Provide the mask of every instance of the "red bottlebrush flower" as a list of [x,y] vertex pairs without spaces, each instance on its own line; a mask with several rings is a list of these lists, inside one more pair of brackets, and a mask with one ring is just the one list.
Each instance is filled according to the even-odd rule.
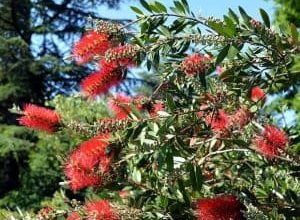
[[106,51],[105,56],[105,58],[107,62],[116,64],[122,66],[129,66],[134,65],[134,61],[139,51],[139,47],[135,45],[126,44],[126,45],[115,47],[110,49]]
[[131,109],[130,105],[132,102],[133,101],[132,98],[123,94],[117,94],[116,97],[109,100],[109,106],[112,110],[115,115],[116,118],[120,120],[125,119],[127,118],[131,111]]
[[102,180],[100,176],[93,171],[87,171],[78,167],[71,163],[70,163],[66,165],[64,170],[65,172],[66,177],[69,179],[69,185],[71,190],[73,191],[77,191],[87,187],[94,187],[100,185]]
[[23,109],[23,114],[25,115],[19,118],[19,123],[27,127],[39,130],[45,131],[50,133],[55,131],[60,122],[60,117],[58,113],[50,109],[31,104],[26,104]]
[[275,147],[269,143],[262,137],[259,136],[255,138],[253,142],[256,148],[256,151],[269,158],[273,158],[277,156],[278,156],[279,153],[278,148]]
[[87,217],[88,220],[120,220],[120,219],[119,215],[115,212],[110,203],[106,200],[101,200],[97,201],[94,201],[88,202],[85,206]]
[[253,102],[257,102],[260,101],[265,102],[266,98],[266,94],[265,93],[260,87],[256,86],[257,87],[253,87],[251,90],[251,94],[250,97]]
[[81,218],[80,214],[76,212],[72,212],[67,218],[66,220],[81,220]]
[[101,184],[101,178],[100,173],[97,173],[98,167],[103,174],[109,171],[110,165],[113,158],[113,153],[111,152],[107,153],[108,141],[110,134],[106,134],[104,135],[99,135],[89,140],[82,143],[76,150],[72,152],[67,163],[65,167],[65,174],[70,181],[70,188],[74,191],[90,186],[96,186]]
[[236,127],[240,129],[241,129],[248,124],[252,116],[250,111],[246,108],[245,107],[241,107],[233,113],[230,117],[230,123],[232,127]]
[[166,110],[165,109],[165,105],[161,102],[157,102],[155,103],[154,103],[150,111],[149,112],[151,116],[156,116],[157,114],[157,112],[162,111]]
[[[108,154],[107,155],[106,151],[109,144],[109,140],[110,134],[106,134],[104,135],[99,135],[88,140],[84,142],[80,145],[78,149],[75,150],[71,156],[72,160],[77,162],[78,166],[79,166],[84,169],[89,170],[93,169],[98,162],[102,163],[102,161],[108,157],[110,158],[112,156]],[[101,171],[106,172],[107,170],[107,163],[106,165],[105,163],[101,165]]]
[[93,73],[85,78],[81,83],[81,87],[84,94],[92,98],[98,95],[107,93],[111,87],[115,86],[121,83],[123,78],[123,72],[124,70],[122,68],[118,67],[114,64],[103,62],[102,61],[102,66],[100,71]]
[[229,118],[225,111],[223,110],[218,110],[218,112],[214,112],[207,116],[206,119],[206,123],[211,126],[212,130],[217,131],[221,131],[229,127]]
[[285,149],[288,143],[288,136],[282,131],[274,126],[269,125],[267,126],[266,126],[262,134],[262,136],[257,136],[254,140],[253,142],[257,151],[263,155],[269,158],[273,158],[280,155],[280,151]]
[[80,64],[84,64],[92,60],[95,55],[103,55],[108,48],[109,48],[110,44],[108,35],[104,33],[99,33],[95,31],[91,31],[87,33],[86,33],[75,45],[73,49],[73,54],[75,58],[76,61]]
[[270,125],[269,125],[265,127],[263,134],[264,137],[268,142],[276,147],[283,149],[285,148],[288,143],[288,139],[287,134],[278,128],[274,126]]
[[225,195],[227,196],[221,196],[213,198],[211,198],[201,199],[197,201],[197,215],[199,220],[239,220],[243,219],[243,215],[242,215],[241,211],[243,208],[243,206],[239,201],[237,197],[229,195]]
[[208,65],[211,59],[207,56],[203,55],[204,54],[195,53],[185,58],[181,64],[181,69],[186,75],[190,76],[198,74],[205,74],[208,68]]

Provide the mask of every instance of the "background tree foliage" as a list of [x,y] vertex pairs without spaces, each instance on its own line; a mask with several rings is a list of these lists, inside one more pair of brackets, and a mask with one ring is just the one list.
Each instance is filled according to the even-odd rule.
[[[292,82],[288,84],[288,88],[283,91],[279,92],[276,98],[268,108],[267,111],[272,114],[277,115],[277,121],[283,125],[288,121],[292,122],[287,126],[290,126],[294,133],[299,139],[300,133],[300,107],[299,102],[300,92],[299,87],[300,82],[300,78],[299,74]],[[273,0],[275,4],[275,18],[274,22],[276,26],[278,26],[284,29],[289,29],[286,27],[291,27],[291,34],[295,36],[299,33],[300,23],[300,1],[294,0]],[[300,55],[296,56],[294,61],[291,65],[293,66],[292,71],[299,71],[300,67]],[[292,112],[296,114],[285,115],[286,112]],[[298,146],[298,151],[300,151],[300,146]],[[299,39],[297,42],[299,46]]]
[[[60,179],[59,167],[54,155],[69,146],[70,140],[66,140],[63,135],[59,138],[52,139],[46,136],[37,136],[35,133],[16,126],[16,115],[8,111],[14,104],[19,105],[30,102],[41,103],[57,94],[68,94],[78,88],[77,82],[87,74],[88,67],[79,67],[69,61],[65,61],[63,57],[70,53],[70,47],[74,41],[83,32],[83,26],[87,24],[87,17],[101,17],[97,12],[97,7],[105,5],[111,8],[117,8],[120,1],[116,0],[65,0],[59,1],[51,0],[47,1],[37,0],[1,0],[0,5],[0,124],[0,153],[0,207],[6,207],[15,206],[15,202],[19,201],[18,206],[38,207],[40,202],[44,197],[51,196],[58,186],[54,184]],[[56,142],[56,148],[49,149],[49,142]],[[47,153],[52,152],[52,156]]]
[[295,24],[298,27],[300,27],[300,2],[296,0],[274,0],[274,1],[276,5],[276,22],[280,24],[286,24],[284,25],[291,23]]

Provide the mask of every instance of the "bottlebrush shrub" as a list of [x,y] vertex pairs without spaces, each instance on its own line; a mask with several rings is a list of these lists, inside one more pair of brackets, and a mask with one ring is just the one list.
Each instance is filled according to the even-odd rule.
[[[141,2],[146,11],[132,7],[137,14],[137,19],[129,24],[112,25],[110,30],[105,22],[95,22],[95,29],[90,33],[104,33],[108,35],[109,47],[102,51],[103,34],[94,34],[92,40],[84,36],[75,47],[83,48],[84,61],[94,61],[99,64],[99,70],[82,81],[81,86],[83,95],[93,99],[86,99],[86,103],[105,102],[109,114],[85,122],[79,117],[74,119],[65,116],[63,111],[58,111],[61,115],[61,129],[74,133],[86,140],[75,149],[67,152],[64,160],[65,182],[61,184],[76,195],[89,195],[84,198],[79,198],[78,205],[73,205],[70,195],[65,197],[67,208],[53,206],[51,210],[57,210],[56,215],[75,220],[78,216],[90,218],[92,212],[96,219],[104,219],[108,211],[111,219],[225,219],[244,219],[248,216],[267,216],[271,219],[296,219],[299,212],[299,203],[300,187],[296,171],[299,166],[299,157],[296,152],[294,136],[289,136],[289,129],[285,127],[280,128],[264,110],[264,102],[266,95],[278,91],[295,77],[291,69],[291,64],[299,45],[287,39],[291,37],[286,33],[278,33],[271,29],[268,16],[265,11],[261,10],[262,22],[254,22],[244,9],[239,8],[241,16],[230,10],[223,20],[194,16],[185,0],[175,1],[175,6],[169,9],[157,1],[151,3]],[[111,88],[124,82],[133,67],[156,74],[161,81],[154,87],[151,95],[136,94],[132,96],[110,93]],[[84,206],[85,200],[104,198],[106,202],[88,202]],[[123,38],[112,38],[119,31],[123,33]],[[200,29],[209,29],[208,34],[202,35]],[[80,113],[81,108],[74,105],[74,109]],[[222,75],[216,72],[222,66]],[[131,26],[136,28],[133,37]],[[46,118],[39,119],[46,123]]]

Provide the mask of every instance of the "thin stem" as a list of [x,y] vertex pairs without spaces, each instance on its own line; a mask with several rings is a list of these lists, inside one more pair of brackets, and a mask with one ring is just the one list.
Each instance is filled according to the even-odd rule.
[[211,157],[211,156],[225,153],[230,152],[248,152],[251,150],[247,149],[240,149],[237,148],[233,149],[221,150],[208,153],[207,155],[201,158],[198,164],[201,165],[205,162],[207,158]]
[[167,13],[160,13],[156,14],[146,15],[140,17],[137,19],[128,23],[125,25],[123,25],[121,29],[124,29],[144,19],[147,19],[153,17],[166,17],[164,16],[171,17],[175,17],[182,18],[194,21],[203,25],[207,26],[206,23],[207,19],[203,17],[199,17],[199,18],[188,16],[175,14]]

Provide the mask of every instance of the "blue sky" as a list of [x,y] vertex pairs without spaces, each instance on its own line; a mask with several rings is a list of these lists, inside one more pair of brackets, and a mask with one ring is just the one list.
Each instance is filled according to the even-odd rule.
[[[256,18],[260,18],[259,13],[259,8],[265,9],[271,16],[274,11],[274,5],[272,1],[258,0],[187,0],[189,4],[192,11],[203,16],[209,16],[220,17],[227,13],[229,7],[236,11],[238,6],[242,6],[250,15]],[[119,10],[109,10],[105,7],[98,8],[100,16],[118,19],[119,18],[125,18],[134,19],[135,15],[133,11],[131,11],[130,6],[132,5],[140,7],[139,0],[125,0],[121,4]],[[170,0],[159,1],[167,6],[171,6],[173,1]]]

